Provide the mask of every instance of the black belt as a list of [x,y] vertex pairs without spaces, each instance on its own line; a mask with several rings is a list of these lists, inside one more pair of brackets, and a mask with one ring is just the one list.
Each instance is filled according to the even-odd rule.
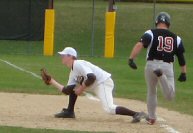
[[170,64],[171,63],[173,62],[169,61],[165,61],[161,59],[147,59],[147,61],[159,60]]

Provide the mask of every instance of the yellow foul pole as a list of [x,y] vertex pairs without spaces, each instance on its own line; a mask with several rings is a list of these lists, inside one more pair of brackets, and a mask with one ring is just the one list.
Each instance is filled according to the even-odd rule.
[[114,40],[115,36],[114,38],[115,30],[116,15],[115,8],[115,1],[113,0],[109,0],[109,8],[107,12],[106,13],[106,19],[105,23],[106,21],[105,30],[105,55],[103,55],[107,58],[113,58],[114,56],[114,48],[115,46],[114,47],[115,43],[114,42],[115,38]]
[[49,9],[46,9],[45,14],[45,23],[44,38],[44,55],[47,56],[53,56],[54,50],[54,35],[55,19],[55,10],[53,8],[53,0],[50,0]]

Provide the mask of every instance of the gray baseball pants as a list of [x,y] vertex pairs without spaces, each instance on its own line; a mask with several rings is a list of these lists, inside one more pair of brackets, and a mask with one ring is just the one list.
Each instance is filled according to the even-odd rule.
[[[174,98],[175,94],[174,76],[173,65],[172,63],[168,63],[164,62],[161,60],[154,60],[152,61],[147,61],[145,69],[145,76],[147,87],[147,103],[148,115],[150,119],[156,119],[156,115],[157,97],[157,88],[158,82],[159,82],[162,89],[163,95],[164,95],[166,99],[171,100]],[[156,70],[159,69],[163,72],[162,76],[158,77],[154,74],[155,69]]]

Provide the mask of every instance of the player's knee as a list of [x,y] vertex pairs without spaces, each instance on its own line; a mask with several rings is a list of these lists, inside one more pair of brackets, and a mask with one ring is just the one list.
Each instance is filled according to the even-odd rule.
[[62,91],[64,94],[69,95],[75,92],[74,91],[73,89],[74,89],[76,85],[68,85],[68,86],[63,88]]
[[171,91],[168,91],[168,93],[165,93],[165,97],[168,101],[172,101],[174,99],[175,95],[175,91],[174,87],[171,87],[167,89]]
[[69,95],[74,92],[70,90],[70,91],[66,89],[63,89],[62,92],[63,93],[66,95]]
[[106,111],[109,115],[110,114],[114,115],[115,113],[116,106],[115,105],[111,105],[113,106],[104,107],[105,113]]
[[170,96],[166,99],[169,101],[172,101],[174,98],[174,96]]
[[106,113],[107,112],[109,114],[110,114],[114,115],[115,113],[115,108],[114,110],[110,108],[106,108],[104,109]]
[[166,98],[168,101],[172,101],[174,99],[175,95],[176,94],[172,93],[171,94],[166,96]]

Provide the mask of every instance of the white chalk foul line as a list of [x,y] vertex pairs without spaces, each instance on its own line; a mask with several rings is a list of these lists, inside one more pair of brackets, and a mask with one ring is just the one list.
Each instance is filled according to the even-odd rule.
[[158,116],[157,121],[162,122],[166,122],[166,120],[160,117],[159,118]]
[[[18,66],[8,61],[1,59],[0,60],[2,62],[3,62],[8,65],[16,69],[29,74],[39,79],[42,79],[40,76],[35,73],[32,72],[24,69],[24,68]],[[84,92],[85,95],[88,99],[96,101],[98,101],[100,100],[89,93]]]
[[[168,121],[166,121],[166,120],[160,117],[159,118],[158,116],[157,121],[162,123],[159,124],[158,122],[159,126],[159,127],[163,128],[165,130],[169,133],[180,133],[180,132],[170,126],[166,124],[162,124]],[[145,120],[141,120],[144,122],[145,122]]]
[[165,124],[161,124],[160,127],[165,129],[166,130],[170,133],[180,133],[180,132],[169,126]]
[[41,77],[35,73],[32,72],[24,69],[11,63],[8,61],[0,59],[0,61],[5,63],[9,65],[10,66],[11,66],[16,69],[22,71],[31,75],[39,79],[41,79]]
[[[166,124],[160,124],[160,127],[165,129],[165,130],[169,132],[167,133],[181,133],[170,126]],[[166,120],[160,117],[159,116],[157,120],[161,122],[166,122]]]
[[[11,63],[8,61],[0,59],[0,61],[5,63],[11,66],[16,69],[29,74],[39,79],[41,79],[41,77],[35,73],[32,72],[24,69],[25,68],[22,68],[16,65]],[[165,124],[161,124],[160,127],[165,129],[166,130],[170,133],[181,133],[177,131],[173,128]],[[98,101],[100,100],[92,95],[92,94],[84,92],[84,93],[88,99],[96,101]],[[163,122],[167,121],[166,120],[160,117],[159,116],[158,121]]]

